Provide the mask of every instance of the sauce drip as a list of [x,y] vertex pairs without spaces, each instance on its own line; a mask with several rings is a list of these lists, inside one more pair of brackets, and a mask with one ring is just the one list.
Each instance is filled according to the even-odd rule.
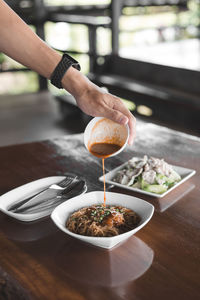
[[102,158],[103,177],[104,179],[104,208],[106,205],[106,192],[105,177],[105,173],[104,162],[105,158],[109,157],[109,156],[118,151],[121,147],[120,145],[113,143],[108,143],[104,142],[106,143],[96,143],[92,144],[89,148],[89,151],[95,156]]
[[106,191],[105,178],[105,173],[104,162],[104,158],[102,158],[102,165],[103,171],[104,185],[104,208],[106,205]]

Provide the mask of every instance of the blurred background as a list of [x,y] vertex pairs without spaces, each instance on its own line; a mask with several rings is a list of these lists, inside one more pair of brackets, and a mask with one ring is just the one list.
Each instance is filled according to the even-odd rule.
[[[12,0],[6,1],[36,33],[52,47],[61,53],[67,52],[80,62],[83,72],[95,83],[122,98],[127,106],[138,119],[166,126],[187,133],[200,136],[200,0],[66,0]],[[0,53],[0,146],[8,145],[46,139],[66,134],[83,132],[89,118],[78,109],[73,98],[63,90],[59,90],[54,87],[44,78]]]

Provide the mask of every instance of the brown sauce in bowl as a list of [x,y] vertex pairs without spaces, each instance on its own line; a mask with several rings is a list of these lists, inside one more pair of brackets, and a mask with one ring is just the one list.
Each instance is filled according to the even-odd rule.
[[95,143],[91,145],[89,150],[93,155],[101,158],[105,158],[108,157],[119,150],[121,147],[121,146],[117,144],[107,143]]

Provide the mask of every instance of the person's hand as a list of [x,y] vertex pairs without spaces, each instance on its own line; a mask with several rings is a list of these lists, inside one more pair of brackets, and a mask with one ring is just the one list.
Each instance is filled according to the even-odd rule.
[[135,137],[135,131],[136,121],[134,117],[130,112],[125,106],[121,99],[113,95],[106,92],[95,85],[91,85],[91,88],[78,97],[76,97],[77,104],[82,111],[89,115],[94,117],[98,116],[101,117],[105,117],[120,124],[124,125],[128,123],[130,131],[130,134],[128,143],[131,145]]
[[72,68],[67,71],[67,76],[64,76],[64,79],[62,83],[64,88],[65,88],[75,97],[78,107],[84,112],[89,115],[94,117],[98,116],[101,117],[105,117],[114,121],[120,124],[124,125],[128,123],[130,131],[129,140],[128,142],[130,146],[134,140],[136,132],[136,120],[129,110],[126,107],[121,99],[113,95],[106,92],[102,89],[95,85],[79,72]]

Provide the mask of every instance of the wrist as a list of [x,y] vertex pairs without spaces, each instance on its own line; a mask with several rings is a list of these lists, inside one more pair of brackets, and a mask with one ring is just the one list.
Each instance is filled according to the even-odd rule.
[[79,71],[72,67],[70,67],[63,77],[61,81],[63,88],[65,89],[76,98],[80,97],[82,95],[86,92],[90,90],[91,88],[92,83],[88,80],[86,76],[85,76]]

